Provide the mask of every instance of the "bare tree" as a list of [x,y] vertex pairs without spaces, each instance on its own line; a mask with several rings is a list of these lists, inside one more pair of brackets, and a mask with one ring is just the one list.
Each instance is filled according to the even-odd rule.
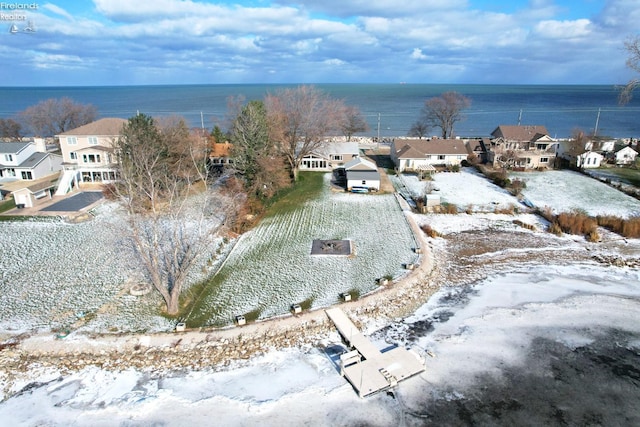
[[22,139],[22,127],[20,123],[12,119],[6,119],[0,118],[0,137],[4,140],[18,140],[18,141]]
[[300,86],[293,89],[288,88],[266,96],[265,100],[271,140],[278,146],[280,153],[284,156],[289,167],[292,179],[297,180],[299,168],[303,158],[326,145],[326,136],[339,132],[343,119],[345,108],[343,101],[330,98],[319,90],[312,86]]
[[369,126],[367,122],[363,116],[359,108],[355,106],[345,106],[343,121],[341,125],[341,129],[347,139],[347,141],[351,141],[352,136],[357,133],[366,132],[369,130]]
[[[626,62],[627,67],[640,74],[640,36],[636,36],[629,39],[625,43],[625,48],[629,55]],[[619,101],[622,105],[628,103],[632,98],[633,91],[640,85],[640,78],[637,77],[633,78],[623,87],[619,96]]]
[[163,297],[168,315],[175,315],[179,312],[180,295],[199,256],[213,252],[215,239],[227,224],[233,220],[234,197],[224,194],[209,182],[206,167],[207,147],[204,138],[193,138],[183,120],[170,120],[159,126],[151,117],[141,114],[129,119],[114,147],[118,158],[119,180],[113,191],[126,209],[128,231],[137,254],[153,286]]
[[462,110],[469,107],[472,104],[470,99],[456,92],[446,92],[438,97],[431,98],[426,101],[423,109],[422,116],[425,122],[441,129],[442,138],[446,139],[454,136],[454,124],[463,119]]
[[36,104],[19,113],[19,117],[34,135],[42,137],[49,137],[78,127],[91,122],[95,120],[97,116],[97,111],[95,107],[89,104],[82,104],[74,102],[72,99],[66,97],[58,99],[47,99]]
[[413,123],[407,135],[413,137],[417,137],[421,139],[429,134],[430,128],[429,124],[423,116]]

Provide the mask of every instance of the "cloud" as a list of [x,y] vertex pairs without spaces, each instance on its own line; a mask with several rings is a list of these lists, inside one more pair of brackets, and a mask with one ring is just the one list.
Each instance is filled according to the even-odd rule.
[[419,48],[414,48],[410,56],[413,59],[419,60],[423,60],[427,58],[427,56],[423,54],[422,50]]
[[47,4],[42,5],[42,9],[50,11],[54,13],[55,14],[62,16],[66,18],[70,21],[74,21],[75,20],[73,16],[64,9],[60,7],[50,3],[45,3]]
[[533,30],[540,36],[544,38],[557,39],[568,39],[588,36],[591,32],[591,21],[587,19],[581,19],[573,21],[553,21],[551,20],[538,22]]
[[[0,57],[7,63],[32,64],[27,52],[35,52],[52,62],[51,70],[60,70],[69,63],[70,73],[49,74],[47,81],[60,78],[74,82],[93,81],[98,67],[104,74],[124,79],[120,84],[154,78],[163,79],[148,83],[185,82],[187,74],[193,83],[206,82],[267,81],[290,82],[313,78],[319,81],[360,81],[455,82],[491,81],[501,83],[507,78],[524,83],[575,82],[578,77],[600,82],[609,78],[615,82],[627,80],[622,45],[640,18],[636,1],[609,0],[601,10],[588,16],[567,19],[567,9],[574,4],[567,0],[535,0],[524,5],[511,4],[501,11],[480,9],[483,3],[470,0],[411,0],[401,3],[394,0],[308,0],[301,7],[298,0],[281,0],[272,5],[267,1],[254,1],[252,6],[219,2],[163,0],[94,0],[95,8],[72,14],[52,3],[37,14],[38,33],[29,38],[11,38],[11,54],[0,50]],[[9,71],[25,85],[43,80],[33,66],[22,65]],[[588,77],[583,71],[586,58],[590,58]],[[539,71],[553,67],[553,74]],[[126,65],[128,73],[118,71]]]

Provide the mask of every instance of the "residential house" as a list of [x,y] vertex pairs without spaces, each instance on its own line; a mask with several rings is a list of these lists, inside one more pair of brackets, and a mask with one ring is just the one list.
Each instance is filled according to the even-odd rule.
[[51,179],[43,178],[36,181],[27,183],[25,182],[26,185],[12,191],[11,193],[15,203],[18,208],[31,207],[35,205],[37,200],[45,198],[51,199],[54,193],[57,182],[57,179]]
[[630,165],[634,163],[638,154],[635,150],[628,146],[627,146],[615,152],[615,159],[616,165],[622,166],[623,165]]
[[391,143],[390,152],[390,156],[396,167],[399,172],[408,171],[419,171],[432,170],[437,166],[445,166],[460,165],[462,161],[467,159],[468,153],[466,145],[464,141],[460,139],[433,139],[429,140],[417,139],[396,139]]
[[592,141],[586,141],[584,145],[575,143],[577,141],[569,140],[557,142],[556,158],[560,160],[560,167],[570,167],[586,169],[591,168],[599,168],[606,157],[602,154],[592,149],[594,145]]
[[603,160],[604,160],[604,156],[598,152],[592,151],[588,151],[578,155],[576,159],[576,167],[586,169],[592,168],[596,168],[600,167]]
[[313,171],[330,171],[334,169],[342,167],[348,162],[354,158],[359,156],[359,150],[357,142],[331,142],[324,145],[303,158],[300,164],[300,170]]
[[63,158],[64,175],[59,184],[57,194],[66,194],[75,185],[82,183],[107,183],[116,180],[116,160],[113,147],[114,143],[120,136],[121,131],[127,120],[118,118],[104,118],[60,134],[56,136],[59,140]]
[[219,143],[214,141],[210,144],[211,150],[209,156],[210,167],[217,172],[221,172],[224,168],[226,166],[232,163],[231,152],[233,145],[227,141]]
[[546,168],[553,167],[555,162],[557,143],[552,139],[544,126],[536,125],[500,125],[492,132],[492,136],[488,159],[494,166],[522,169]]
[[35,139],[34,141],[28,142],[4,142],[0,143],[0,178],[12,180],[20,180],[31,181],[39,179],[46,176],[58,173],[62,170],[62,157],[55,154],[46,152],[46,148],[42,139]]
[[349,192],[355,187],[362,187],[366,188],[370,191],[379,191],[381,178],[375,163],[361,157],[356,157],[343,165],[346,173],[347,189]]
[[469,160],[474,160],[480,163],[484,164],[488,162],[488,148],[486,148],[490,146],[490,138],[475,138],[466,140],[466,144],[468,155]]

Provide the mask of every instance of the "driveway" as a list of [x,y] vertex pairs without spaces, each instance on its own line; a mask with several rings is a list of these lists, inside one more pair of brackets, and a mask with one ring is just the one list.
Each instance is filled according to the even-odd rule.
[[76,212],[94,203],[103,198],[103,194],[99,191],[85,191],[74,195],[68,198],[41,209],[44,212]]

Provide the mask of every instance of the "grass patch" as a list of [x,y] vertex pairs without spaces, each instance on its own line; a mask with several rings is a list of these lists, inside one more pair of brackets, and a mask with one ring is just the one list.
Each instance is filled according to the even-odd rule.
[[0,202],[0,213],[3,213],[16,207],[14,198],[10,198],[10,199]]
[[243,314],[247,323],[255,322],[259,319],[262,312],[262,310],[260,309],[255,309],[247,313]]
[[295,185],[280,192],[269,201],[265,216],[273,216],[290,212],[296,210],[307,201],[316,198],[321,194],[323,187],[324,172],[300,172],[298,176],[298,180]]
[[307,311],[311,309],[312,306],[315,298],[311,297],[299,303],[298,303],[303,311]]
[[[183,292],[184,298],[182,304],[182,309],[178,316],[185,319],[187,326],[191,328],[204,326],[209,318],[211,313],[201,309],[202,306],[209,296],[214,295],[227,276],[227,274],[223,269],[215,275],[192,286],[185,292]],[[222,323],[210,326],[227,326]],[[193,316],[192,313],[200,313],[200,315]],[[245,315],[247,321],[251,320]],[[236,313],[239,315],[243,313]]]
[[[316,172],[301,172],[295,185],[278,193],[278,195],[271,199],[265,215],[267,217],[282,215],[300,208],[305,202],[319,196],[323,188],[324,173]],[[212,314],[217,314],[204,309],[205,302],[216,295],[221,285],[227,278],[228,270],[223,268],[218,274],[191,287],[185,297],[180,315],[187,319],[187,327],[198,327],[206,325]],[[248,322],[257,320],[261,312],[260,308],[243,315]],[[227,326],[222,323],[210,326]],[[307,308],[301,303],[303,310],[310,308],[310,304]]]
[[614,175],[618,177],[620,181],[634,186],[640,188],[640,170],[631,168],[604,168],[600,170],[606,171],[609,174]]

